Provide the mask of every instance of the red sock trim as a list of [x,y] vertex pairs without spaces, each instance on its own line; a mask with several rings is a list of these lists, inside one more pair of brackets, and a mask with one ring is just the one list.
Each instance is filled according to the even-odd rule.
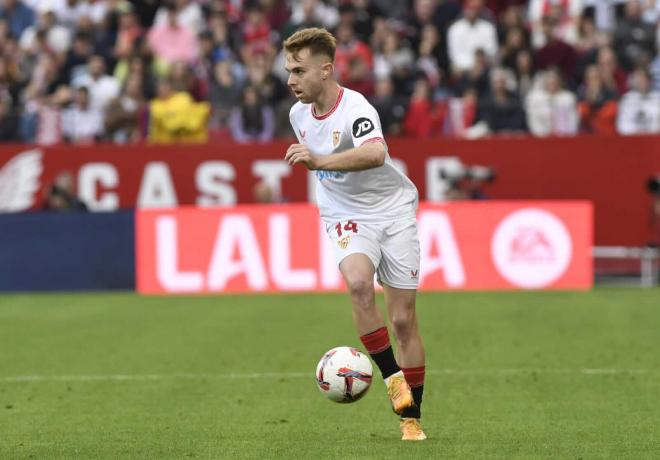
[[412,368],[402,368],[406,381],[411,388],[422,386],[424,384],[425,370],[425,366],[420,367]]
[[386,327],[382,327],[368,334],[361,336],[360,339],[367,350],[369,354],[376,354],[381,352],[385,350],[391,346],[390,343],[388,332]]

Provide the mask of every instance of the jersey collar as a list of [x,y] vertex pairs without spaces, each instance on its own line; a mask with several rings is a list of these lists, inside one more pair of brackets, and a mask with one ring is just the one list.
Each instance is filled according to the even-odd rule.
[[313,104],[311,104],[311,112],[313,117],[318,120],[323,120],[327,118],[332,115],[339,105],[342,99],[344,91],[344,88],[340,86],[340,89],[336,101],[331,109],[326,113],[321,115],[317,115]]

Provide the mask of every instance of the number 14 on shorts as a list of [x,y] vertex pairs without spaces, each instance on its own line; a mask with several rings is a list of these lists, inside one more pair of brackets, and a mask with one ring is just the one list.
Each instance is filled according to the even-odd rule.
[[342,237],[342,228],[344,232],[349,232],[358,233],[358,224],[350,220],[349,220],[344,223],[340,222],[335,226],[335,227],[338,237]]

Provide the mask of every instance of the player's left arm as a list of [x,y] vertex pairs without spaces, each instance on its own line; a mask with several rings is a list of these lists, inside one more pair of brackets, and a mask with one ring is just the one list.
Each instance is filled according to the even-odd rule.
[[290,146],[285,156],[290,165],[302,162],[308,169],[315,170],[346,171],[360,171],[379,167],[384,164],[386,156],[386,148],[377,112],[366,100],[364,104],[356,104],[347,111],[346,128],[350,133],[354,147],[339,153],[334,153],[330,155],[314,155],[304,144],[295,144]]

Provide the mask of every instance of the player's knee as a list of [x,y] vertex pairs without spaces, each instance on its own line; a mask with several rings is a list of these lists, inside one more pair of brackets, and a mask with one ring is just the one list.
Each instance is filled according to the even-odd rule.
[[349,280],[347,284],[351,296],[355,304],[364,308],[371,306],[374,293],[373,292],[373,283],[363,279],[357,279]]
[[407,309],[402,309],[391,316],[392,328],[398,342],[401,343],[406,343],[412,336],[416,327],[414,310],[411,308]]

